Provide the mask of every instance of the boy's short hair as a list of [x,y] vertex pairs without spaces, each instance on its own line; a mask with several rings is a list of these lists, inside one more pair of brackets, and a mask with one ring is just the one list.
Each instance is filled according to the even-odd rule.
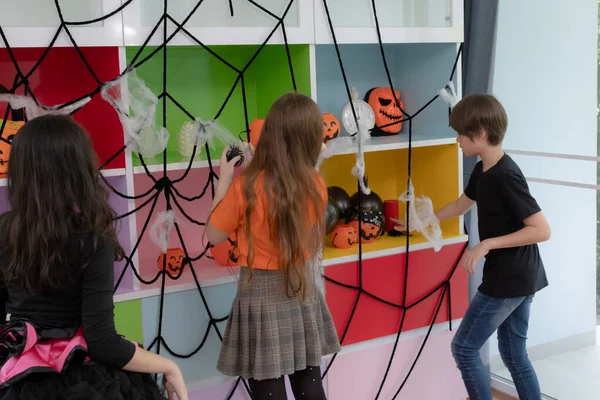
[[472,94],[465,97],[456,104],[451,113],[450,120],[450,126],[459,134],[472,139],[480,134],[481,130],[487,131],[487,140],[490,145],[495,146],[501,144],[507,129],[508,121],[507,115],[503,106],[494,96],[486,94]]

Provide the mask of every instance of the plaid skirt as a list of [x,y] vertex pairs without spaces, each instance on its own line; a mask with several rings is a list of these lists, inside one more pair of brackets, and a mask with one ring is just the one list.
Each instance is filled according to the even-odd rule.
[[254,269],[250,282],[246,283],[248,274],[247,268],[242,268],[236,297],[227,323],[217,367],[218,371],[228,376],[240,376],[246,379],[252,378],[256,380],[272,379],[311,367],[320,367],[322,356],[339,352],[341,347],[331,315],[321,291],[314,285],[303,301],[298,297],[289,297],[285,290],[284,274],[279,271]]

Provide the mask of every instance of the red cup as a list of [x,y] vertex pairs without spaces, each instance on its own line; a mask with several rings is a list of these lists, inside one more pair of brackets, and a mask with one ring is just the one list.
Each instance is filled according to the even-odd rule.
[[396,223],[391,220],[391,218],[398,219],[399,213],[399,200],[385,200],[384,203],[385,228],[385,232],[389,232],[393,230]]

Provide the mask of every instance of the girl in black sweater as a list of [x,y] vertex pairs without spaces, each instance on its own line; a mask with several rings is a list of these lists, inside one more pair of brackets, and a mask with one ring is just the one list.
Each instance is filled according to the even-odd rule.
[[30,120],[18,131],[13,140],[8,170],[8,198],[11,210],[0,217],[0,319],[7,321],[0,328],[0,399],[78,399],[102,400],[115,399],[164,399],[165,395],[152,378],[151,373],[164,374],[166,390],[170,399],[187,400],[187,393],[180,370],[174,362],[145,350],[121,336],[115,330],[113,313],[114,261],[124,256],[113,225],[116,215],[107,203],[107,194],[99,182],[95,155],[88,134],[68,116],[47,115]]

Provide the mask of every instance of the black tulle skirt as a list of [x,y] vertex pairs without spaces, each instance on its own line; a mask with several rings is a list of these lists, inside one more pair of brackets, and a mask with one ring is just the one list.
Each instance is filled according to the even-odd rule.
[[165,400],[166,396],[150,374],[146,374],[130,372],[119,369],[96,364],[83,365],[78,363],[71,363],[64,372],[60,373],[47,372],[31,373],[22,379],[7,388],[0,390],[0,399],[5,400]]
[[44,338],[44,332],[36,329],[29,321],[19,320],[8,322],[0,327],[0,400],[163,400],[167,397],[156,381],[154,375],[125,371],[121,369],[96,363],[88,356],[87,345],[79,328],[74,334],[66,331],[57,338]]

